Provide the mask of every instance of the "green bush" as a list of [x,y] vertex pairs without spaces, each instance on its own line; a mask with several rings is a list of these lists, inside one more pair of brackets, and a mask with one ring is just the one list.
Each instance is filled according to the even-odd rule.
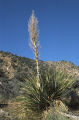
[[50,69],[46,71],[42,71],[40,75],[40,81],[41,85],[40,89],[37,88],[36,83],[36,77],[30,77],[32,76],[27,77],[26,81],[23,85],[23,88],[21,89],[21,93],[19,97],[18,98],[19,101],[22,102],[22,110],[24,107],[26,114],[27,114],[31,115],[30,114],[31,112],[36,114],[40,115],[40,118],[39,116],[40,120],[41,118],[40,119],[42,112],[48,108],[52,103],[53,105],[53,101],[60,99],[61,99],[62,96],[66,94],[71,87],[73,83],[74,79],[72,76],[67,74],[68,73],[64,73],[61,71],[57,71],[53,69]]

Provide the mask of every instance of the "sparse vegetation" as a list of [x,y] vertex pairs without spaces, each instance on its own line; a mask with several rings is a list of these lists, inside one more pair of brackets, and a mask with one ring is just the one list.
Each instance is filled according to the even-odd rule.
[[[26,58],[19,59],[19,57],[11,54],[9,56],[8,54],[9,54],[8,52],[7,56],[5,55],[4,59],[2,56],[3,56],[3,53],[0,53],[1,56],[0,59],[2,59],[4,63],[4,65],[1,61],[0,65],[2,69],[1,69],[3,73],[4,74],[1,78],[0,76],[0,82],[3,81],[4,85],[3,83],[3,88],[2,90],[3,96],[6,96],[8,95],[8,99],[7,100],[6,99],[5,97],[1,99],[3,99],[3,102],[1,103],[6,103],[5,100],[6,100],[7,102],[8,104],[8,100],[10,100],[12,104],[12,96],[13,96],[13,97],[18,95],[20,94],[19,91],[21,85],[22,87],[21,83],[24,83],[25,86],[25,78],[29,78],[27,77],[31,75],[31,78],[33,74],[34,76],[36,72],[35,69],[33,69],[35,65],[34,61],[31,60]],[[59,69],[56,68],[61,68],[60,67],[62,68],[60,70],[63,71],[62,67],[63,68],[63,65],[66,69],[65,68],[66,72],[65,73],[69,74],[71,73],[73,77],[75,74],[72,72],[75,71],[78,73],[78,69],[76,67],[75,69],[73,68],[72,70],[71,63],[70,64],[66,62],[65,61],[65,65],[63,61],[62,65],[59,61],[59,64],[52,62],[51,68],[55,68],[57,69],[58,72],[59,70]],[[9,57],[12,61],[13,57],[15,59],[17,59],[17,65],[16,70],[12,65],[14,64],[11,64],[10,71],[10,74],[14,74],[14,77],[11,79],[9,79],[9,74],[7,74],[6,69],[7,68],[3,66],[5,66],[5,60],[4,62],[5,57],[7,57],[10,56]],[[41,79],[44,83],[42,84],[45,84],[45,81],[42,80],[45,79],[46,76],[48,72],[46,72],[48,67],[49,69],[50,67],[50,63],[46,63],[46,62],[41,61],[39,62],[40,64],[40,68],[43,68],[40,70],[44,70],[40,72],[42,73],[40,73],[42,78]],[[65,98],[65,103],[66,102],[68,102],[68,106],[71,102],[71,94],[69,94],[68,97],[64,97],[64,98],[62,97],[63,98],[62,100],[63,102]],[[79,77],[77,77],[77,83],[75,80],[75,84],[72,86],[74,87],[73,90],[79,91],[78,88],[78,79]],[[12,112],[13,107],[11,104],[11,108],[10,106],[9,110],[6,107],[6,111],[9,111],[10,114],[11,110]],[[18,68],[20,65],[20,69],[18,73]],[[69,72],[67,71],[69,67],[70,67],[69,71],[71,72],[67,73]],[[4,77],[5,74],[6,76],[7,75],[7,78]],[[6,91],[4,95],[4,90],[6,90]],[[18,116],[15,120],[17,119],[18,120]],[[29,67],[30,65],[31,67],[30,69]],[[12,72],[11,70],[12,68],[13,70]],[[17,107],[17,103],[15,106]],[[16,63],[16,62],[14,63],[15,65]],[[53,71],[50,73],[51,74]],[[15,89],[17,88],[18,90]],[[1,96],[1,91],[0,94]],[[6,62],[8,62],[7,60]],[[29,62],[29,66],[28,65]],[[47,82],[46,84],[48,84]],[[16,93],[17,91],[17,95]],[[20,61],[21,60],[23,61]],[[6,94],[7,92],[7,95]],[[78,97],[78,94],[77,95]],[[77,105],[78,107],[78,104]],[[21,111],[22,113],[22,110]],[[20,111],[19,112],[20,114]],[[14,118],[14,115],[13,116]]]
[[73,77],[67,74],[60,71],[56,71],[53,69],[49,69],[51,70],[43,71],[42,70],[41,77],[41,82],[40,84],[41,86],[39,90],[36,85],[37,85],[36,82],[36,77],[30,78],[32,77],[27,77],[26,81],[23,85],[23,87],[21,91],[20,96],[18,98],[19,102],[23,103],[22,104],[22,109],[26,110],[25,111],[26,116],[28,115],[29,120],[31,120],[30,115],[32,112],[32,120],[34,115],[34,118],[36,113],[36,116],[37,114],[36,119],[38,119],[40,115],[40,119],[42,119],[42,115],[43,111],[47,110],[49,107],[50,106],[54,107],[54,104],[55,100],[61,100],[61,99],[65,93],[66,95],[68,91],[68,88],[71,88],[72,85],[74,80]]
[[56,109],[51,107],[47,114],[46,119],[47,120],[73,120],[60,114],[55,110]]

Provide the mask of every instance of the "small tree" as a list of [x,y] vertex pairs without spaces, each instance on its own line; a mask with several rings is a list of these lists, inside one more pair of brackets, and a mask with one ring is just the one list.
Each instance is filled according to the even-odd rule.
[[39,34],[38,29],[38,21],[36,17],[35,16],[34,11],[32,11],[32,14],[29,20],[28,29],[30,37],[30,44],[33,51],[35,55],[36,63],[37,77],[37,84],[38,90],[40,88],[40,84],[39,71],[39,57],[38,53],[39,43],[38,38]]

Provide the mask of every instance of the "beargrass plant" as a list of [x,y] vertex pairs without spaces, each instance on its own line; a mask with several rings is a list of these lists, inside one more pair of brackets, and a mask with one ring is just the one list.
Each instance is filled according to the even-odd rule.
[[[42,119],[42,115],[43,111],[44,111],[50,107],[51,104],[53,106],[54,101],[56,100],[60,100],[70,89],[74,81],[74,77],[73,77],[65,72],[65,73],[61,71],[57,71],[54,69],[48,69],[50,70],[41,71],[40,78],[40,85],[41,85],[40,89],[37,88],[36,79],[35,75],[34,77],[30,76],[25,79],[25,83],[21,85],[23,85],[23,86],[21,90],[21,93],[19,97],[18,96],[18,100],[22,103],[22,109],[25,109],[25,113],[27,117],[28,115],[29,120],[32,120],[36,115],[36,119]],[[31,117],[30,115],[31,113]],[[32,119],[31,118],[32,116]]]
[[35,56],[36,66],[37,76],[36,81],[37,79],[36,83],[39,90],[40,87],[40,80],[39,76],[40,78],[39,64],[39,52],[38,51],[39,47],[39,43],[38,39],[39,35],[38,25],[38,21],[36,17],[35,18],[35,14],[33,10],[32,13],[32,14],[29,20],[28,27],[29,34],[30,38],[30,47],[31,47],[33,51]]

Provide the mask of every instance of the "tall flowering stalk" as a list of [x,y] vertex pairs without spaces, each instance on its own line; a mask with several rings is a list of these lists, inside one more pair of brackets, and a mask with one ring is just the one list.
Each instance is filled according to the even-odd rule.
[[39,90],[40,86],[40,81],[39,74],[40,76],[39,71],[39,55],[38,50],[39,46],[38,35],[39,37],[38,26],[38,21],[36,17],[35,16],[34,11],[32,11],[32,14],[29,20],[28,27],[28,29],[30,37],[30,44],[35,56],[36,62],[37,78],[37,87]]

